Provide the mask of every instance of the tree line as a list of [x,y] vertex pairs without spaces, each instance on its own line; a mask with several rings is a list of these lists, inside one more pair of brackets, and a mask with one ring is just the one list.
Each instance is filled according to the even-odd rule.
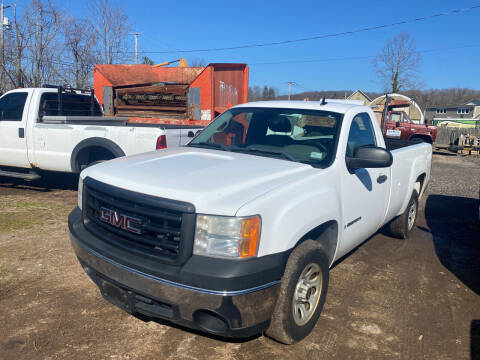
[[129,57],[134,58],[127,50],[128,34],[131,28],[126,12],[111,0],[90,0],[88,18],[79,18],[72,15],[51,0],[32,0],[28,3],[22,2],[13,4],[10,8],[5,10],[5,15],[9,20],[8,25],[4,25],[4,42],[3,57],[0,57],[0,91],[21,87],[38,87],[45,83],[68,84],[81,88],[91,84],[93,65],[97,63],[111,64],[125,61]]
[[276,90],[272,87],[265,85],[263,89],[259,86],[248,87],[248,101],[274,100],[275,99],[277,95]]
[[[449,88],[445,89],[410,90],[401,91],[401,93],[415,100],[422,109],[433,106],[438,106],[461,105],[473,99],[480,99],[480,90],[477,90],[465,88]],[[307,99],[313,101],[319,101],[323,98],[332,99],[344,99],[354,92],[349,88],[348,90],[326,91],[312,91],[299,93],[291,95],[291,100],[303,100]],[[363,92],[372,100],[386,93],[379,92]],[[287,100],[287,95],[276,96],[275,99],[282,100]]]

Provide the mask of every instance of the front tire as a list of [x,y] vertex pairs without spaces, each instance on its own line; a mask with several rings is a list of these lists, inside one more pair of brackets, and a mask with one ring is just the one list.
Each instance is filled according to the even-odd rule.
[[284,344],[292,344],[301,340],[310,334],[318,320],[326,298],[329,278],[329,268],[328,259],[319,243],[312,240],[306,240],[293,250],[289,257],[281,283],[280,292],[270,325],[266,332],[268,336]]

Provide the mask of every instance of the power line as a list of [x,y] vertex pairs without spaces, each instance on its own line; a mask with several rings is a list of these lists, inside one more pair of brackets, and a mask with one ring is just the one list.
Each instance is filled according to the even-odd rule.
[[[368,56],[346,57],[327,58],[321,59],[303,59],[297,60],[272,62],[268,62],[248,63],[249,66],[264,65],[290,64],[301,63],[329,62],[333,61],[356,60],[371,59],[376,57],[376,55],[366,55]],[[418,53],[425,53],[447,51],[461,49],[476,47],[480,47],[480,44],[475,44],[473,45],[469,45],[452,47],[444,48],[431,49],[418,51]]]
[[301,89],[302,89],[306,91],[310,91],[314,92],[315,90],[308,88],[298,83],[296,83],[296,86],[300,88]]
[[449,10],[434,14],[417,18],[402,20],[395,22],[381,25],[371,26],[353,30],[335,33],[319,35],[301,38],[279,41],[235,46],[214,48],[179,50],[151,51],[142,51],[142,53],[155,53],[159,54],[178,53],[210,52],[217,51],[231,50],[251,48],[271,46],[288,44],[322,39],[348,35],[392,27],[429,20],[434,18],[443,17],[473,10],[480,9],[480,5],[474,5],[474,6]]

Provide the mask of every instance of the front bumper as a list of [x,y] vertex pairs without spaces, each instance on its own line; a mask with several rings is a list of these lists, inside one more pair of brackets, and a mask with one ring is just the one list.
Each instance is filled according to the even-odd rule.
[[[77,213],[73,212],[69,218],[69,224],[72,246],[85,271],[98,286],[104,298],[126,311],[135,315],[141,315],[147,318],[168,320],[177,324],[227,337],[246,337],[260,333],[268,327],[274,308],[279,289],[279,281],[273,281],[266,284],[239,290],[212,290],[172,281],[134,268],[110,259],[107,254],[102,254],[90,247],[82,237],[94,236],[84,230],[78,208]],[[219,267],[218,272],[223,271]]]

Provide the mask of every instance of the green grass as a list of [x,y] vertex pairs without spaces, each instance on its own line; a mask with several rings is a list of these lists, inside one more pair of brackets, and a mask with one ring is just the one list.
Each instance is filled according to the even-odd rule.
[[35,200],[19,200],[14,197],[2,197],[0,200],[0,234],[14,230],[21,230],[30,229],[42,224],[50,218],[57,217],[59,213],[62,214],[67,211],[70,207],[62,203],[53,203]]

